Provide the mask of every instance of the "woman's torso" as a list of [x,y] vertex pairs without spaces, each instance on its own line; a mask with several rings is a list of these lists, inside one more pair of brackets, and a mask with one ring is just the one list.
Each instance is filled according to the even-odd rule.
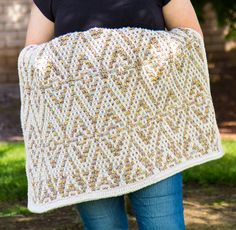
[[[50,1],[50,9],[51,17],[55,24],[55,31],[54,33],[55,37],[62,35],[69,32],[78,31],[84,31],[96,26],[97,27],[118,28],[127,26],[136,27],[140,27],[157,30],[165,30],[165,24],[162,11],[162,6],[171,0],[47,0]],[[49,4],[44,2],[45,0],[34,0],[43,11],[47,11],[41,7],[49,7]]]

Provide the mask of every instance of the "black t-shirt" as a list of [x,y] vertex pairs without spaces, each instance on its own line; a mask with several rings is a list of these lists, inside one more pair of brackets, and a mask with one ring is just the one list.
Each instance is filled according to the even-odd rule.
[[54,36],[56,37],[70,32],[79,31],[84,31],[94,27],[118,28],[127,26],[134,27],[139,27],[157,30],[165,30],[165,23],[162,11],[162,7],[167,4],[170,0],[33,0],[42,13],[50,20],[54,23],[55,29]]

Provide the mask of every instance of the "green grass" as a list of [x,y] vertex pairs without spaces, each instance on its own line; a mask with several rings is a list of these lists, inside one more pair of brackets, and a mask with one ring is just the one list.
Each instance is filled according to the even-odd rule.
[[17,205],[12,205],[12,206],[8,208],[4,208],[3,210],[0,210],[0,217],[4,217],[11,216],[19,215],[21,214],[27,216],[25,215],[30,215],[32,214],[28,209],[27,207],[21,205],[15,204]]
[[224,156],[218,159],[207,162],[203,164],[198,165],[183,171],[183,182],[186,183],[197,183],[201,185],[206,185],[210,184],[221,185],[235,186],[236,184],[236,141],[230,140],[222,140],[222,143],[225,154]]
[[0,201],[12,201],[12,202],[25,199],[27,195],[27,181],[25,169],[25,149],[23,143],[0,143]]
[[[25,149],[23,143],[0,143],[0,201],[14,202],[15,201],[26,200],[27,196],[27,181],[25,167]],[[210,161],[200,165],[198,165],[183,171],[183,182],[186,183],[192,183],[192,182],[206,185],[209,184],[217,184],[236,185],[236,141],[226,140],[222,140],[223,147],[225,151],[225,155],[219,159]]]

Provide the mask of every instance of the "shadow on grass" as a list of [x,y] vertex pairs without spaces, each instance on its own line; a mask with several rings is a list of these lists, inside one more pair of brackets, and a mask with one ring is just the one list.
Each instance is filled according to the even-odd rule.
[[[236,186],[233,191],[231,188],[225,187],[223,191],[220,186],[211,186],[207,188],[199,186],[191,187],[189,184],[185,186],[184,193],[184,200],[185,216],[186,230],[227,230],[236,229],[236,212],[235,208],[236,202],[235,198]],[[6,204],[0,203],[0,210],[5,210],[4,212],[0,213],[2,226],[6,229],[11,230],[21,229],[47,230],[52,229],[57,230],[82,229],[82,223],[78,221],[78,216],[72,206],[68,206],[46,212],[39,214],[32,213],[27,210],[25,206],[21,205],[5,203]],[[130,230],[138,230],[136,221],[132,216],[129,221]],[[221,201],[219,201],[219,195],[224,196]],[[231,202],[227,197],[231,198]],[[47,225],[44,225],[46,221]]]

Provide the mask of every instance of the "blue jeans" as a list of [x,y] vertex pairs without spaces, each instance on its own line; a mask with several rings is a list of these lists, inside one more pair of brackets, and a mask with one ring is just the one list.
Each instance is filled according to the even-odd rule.
[[[165,179],[151,185],[127,194],[129,198],[132,209],[135,215],[139,230],[185,230],[183,199],[182,184],[182,172],[179,172]],[[128,230],[128,220],[125,207],[124,199],[124,195],[121,196],[118,196],[89,201],[75,204],[75,208],[79,211],[85,230]]]

